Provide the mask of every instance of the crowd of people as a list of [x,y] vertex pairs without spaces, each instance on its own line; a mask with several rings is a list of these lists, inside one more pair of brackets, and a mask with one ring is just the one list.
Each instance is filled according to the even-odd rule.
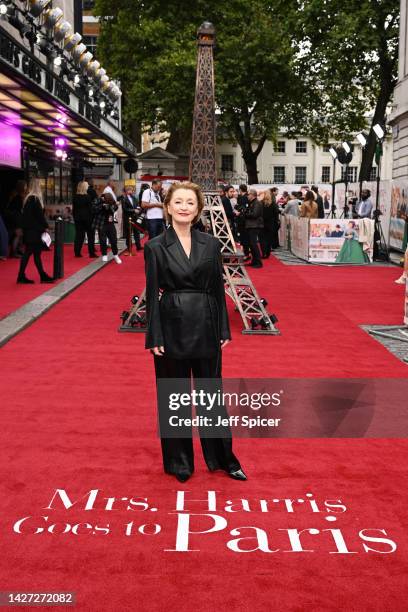
[[[108,261],[108,242],[111,249],[114,261],[118,264],[122,263],[118,253],[117,214],[120,205],[122,210],[123,229],[128,255],[134,242],[137,251],[143,250],[141,236],[146,233],[151,240],[166,229],[166,220],[163,205],[166,192],[160,179],[154,179],[151,184],[143,183],[137,197],[134,185],[125,185],[121,195],[117,197],[114,181],[108,180],[99,197],[91,179],[79,181],[73,198],[72,215],[75,227],[74,252],[75,257],[81,257],[86,236],[89,258],[98,258],[95,236],[98,231],[100,252],[103,262]],[[292,215],[298,217],[321,219],[329,216],[331,207],[326,195],[320,194],[317,185],[297,191],[279,193],[279,189],[275,187],[259,190],[241,183],[238,189],[231,185],[221,186],[219,193],[234,239],[242,246],[245,264],[255,268],[263,268],[263,260],[269,258],[273,250],[279,248],[279,230],[282,216]],[[0,259],[17,258],[21,259],[17,283],[33,283],[25,274],[26,266],[32,254],[42,282],[52,282],[52,278],[44,271],[40,253],[47,248],[42,235],[49,229],[44,210],[44,205],[39,179],[32,179],[29,186],[22,180],[18,181],[0,217]],[[355,201],[351,209],[353,218],[371,218],[373,207],[370,190],[364,189],[360,201]],[[207,218],[203,215],[195,225],[197,229],[206,230]],[[405,283],[408,266],[407,262],[403,274],[396,282]],[[337,226],[331,233],[331,237],[341,236],[340,230]]]

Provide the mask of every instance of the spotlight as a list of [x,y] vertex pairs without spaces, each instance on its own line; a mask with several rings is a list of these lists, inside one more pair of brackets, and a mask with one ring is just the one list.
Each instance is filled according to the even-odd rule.
[[385,132],[384,128],[380,124],[376,124],[373,126],[373,130],[378,138],[379,140],[383,139]]
[[139,296],[138,295],[134,295],[131,299],[131,303],[135,305],[139,299]]
[[343,149],[347,152],[345,153],[349,153],[351,152],[351,148],[348,142],[347,143],[346,141],[342,143]]
[[64,154],[64,151],[61,149],[56,149],[56,152],[55,153],[57,158],[58,158],[62,159]]
[[63,16],[63,11],[59,8],[56,8],[52,9],[48,9],[45,14],[45,26],[50,29],[54,28],[58,22]]
[[99,104],[100,108],[103,109],[104,109],[106,105],[105,101],[102,100]]
[[2,2],[0,5],[0,15],[6,15],[8,10],[8,6],[4,3]]
[[367,139],[365,134],[364,133],[360,133],[356,135],[356,137],[358,141],[362,147],[365,147],[367,143]]
[[81,80],[81,78],[79,74],[76,74],[74,78],[74,83],[75,85],[79,85]]
[[54,34],[55,39],[59,42],[66,38],[72,30],[72,26],[71,25],[68,21],[61,19],[61,21],[60,19],[55,27]]
[[92,60],[93,56],[90,52],[86,51],[88,52],[83,53],[80,58],[79,60],[79,64],[82,69],[84,72]]
[[106,76],[106,70],[105,70],[102,68],[100,68],[97,72],[95,76],[95,81],[99,84],[102,78],[102,77]]
[[333,146],[329,148],[329,152],[334,160],[337,159],[337,152],[336,150]]
[[265,298],[261,298],[260,302],[261,302],[264,307],[265,307],[265,309],[268,304],[267,300]]
[[29,10],[30,13],[35,17],[36,17],[40,16],[50,2],[52,0],[30,0],[30,4],[31,6]]
[[82,43],[78,43],[72,51],[72,55],[75,62],[78,64],[80,58],[82,54],[86,52],[86,45]]
[[53,65],[60,67],[62,63],[62,59],[60,55],[57,55],[54,59],[53,63],[55,64]]
[[[82,38],[82,37],[79,33],[75,33],[67,36],[65,41],[64,46],[67,51],[72,52],[77,45],[81,42]],[[84,46],[86,49],[85,45]]]
[[90,62],[86,69],[87,73],[90,77],[95,77],[96,74],[100,67],[100,63],[96,60]]
[[94,95],[94,93],[93,89],[90,89],[88,93],[88,94],[91,99]]

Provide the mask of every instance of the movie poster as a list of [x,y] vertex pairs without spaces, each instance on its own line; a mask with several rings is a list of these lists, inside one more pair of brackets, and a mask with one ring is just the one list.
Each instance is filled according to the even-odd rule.
[[404,181],[393,181],[391,193],[391,207],[389,239],[389,246],[395,249],[402,251],[404,250],[404,241],[408,210],[408,182]]

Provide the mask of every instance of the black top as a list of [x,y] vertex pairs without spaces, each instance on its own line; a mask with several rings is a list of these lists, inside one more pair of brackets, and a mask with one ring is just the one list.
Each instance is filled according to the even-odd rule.
[[[145,348],[164,346],[166,355],[177,359],[190,358],[206,358],[215,356],[220,349],[220,341],[231,337],[225,297],[221,251],[221,243],[214,236],[195,230],[191,230],[191,254],[187,256],[174,229],[170,226],[167,230],[145,244],[144,251],[146,278],[146,302],[147,330]],[[162,297],[159,301],[159,289],[163,289]]]
[[23,199],[21,195],[17,194],[10,200],[7,206],[6,211],[6,217],[9,228],[13,229],[22,227],[22,219]]
[[81,221],[90,223],[92,219],[92,198],[88,190],[88,194],[75,194],[73,201],[73,209],[72,209],[74,221]]
[[36,196],[32,195],[26,201],[23,208],[22,218],[23,240],[25,244],[36,244],[42,245],[41,234],[49,227],[44,215],[44,210],[39,200]]
[[272,202],[269,206],[263,205],[263,212],[264,228],[268,230],[274,230],[279,228],[279,216],[280,214],[279,207],[276,202]]
[[227,196],[223,196],[222,198],[222,202],[227,218],[227,219],[231,220],[235,218],[234,217],[232,205],[230,200]]

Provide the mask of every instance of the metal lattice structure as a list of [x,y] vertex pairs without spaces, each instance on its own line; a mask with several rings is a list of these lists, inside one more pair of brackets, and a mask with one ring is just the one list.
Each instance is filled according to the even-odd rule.
[[[211,23],[205,21],[198,31],[198,55],[192,141],[190,160],[190,180],[202,188],[205,198],[204,215],[214,236],[220,240],[223,260],[223,272],[226,292],[231,298],[244,323],[243,334],[279,334],[274,324],[277,319],[266,311],[266,301],[260,298],[246,270],[243,260],[244,254],[238,250],[220,197],[217,191],[215,102],[214,91],[214,74],[213,51],[215,43],[215,29]],[[122,324],[119,331],[145,332],[146,315],[145,290],[141,295],[132,297],[133,308],[122,313]]]

